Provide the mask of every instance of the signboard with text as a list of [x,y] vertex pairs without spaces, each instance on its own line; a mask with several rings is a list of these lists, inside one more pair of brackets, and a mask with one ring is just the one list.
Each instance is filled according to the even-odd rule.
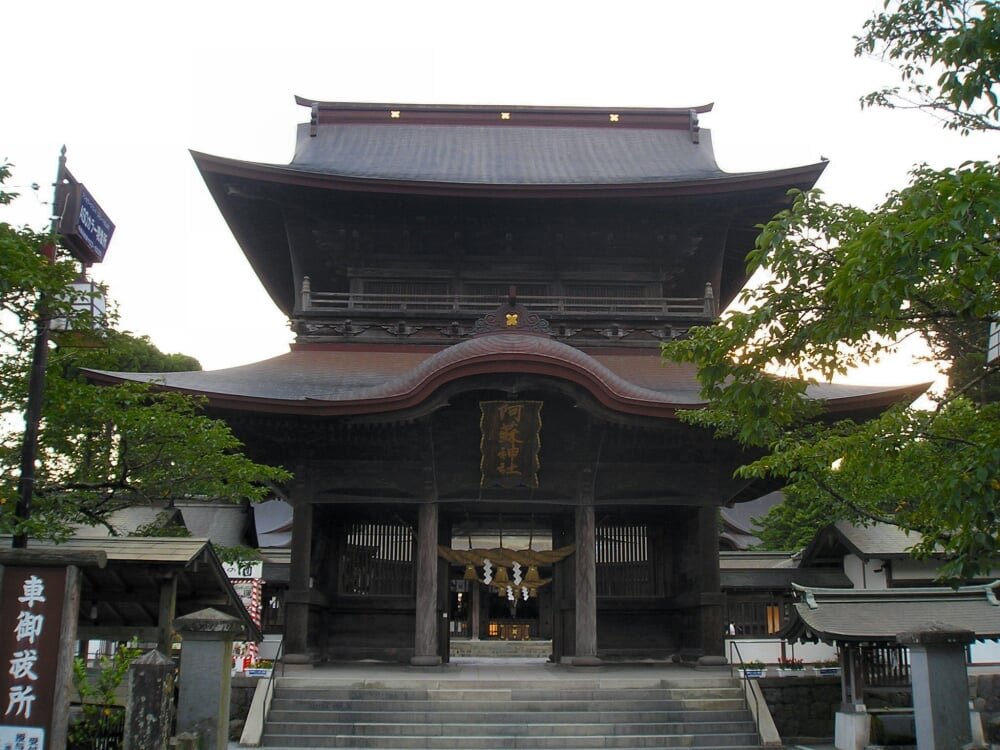
[[96,263],[104,260],[115,226],[83,184],[78,182],[67,169],[63,167],[57,189],[57,210],[59,218],[58,231],[74,256],[83,263]]
[[0,589],[0,656],[3,666],[0,671],[0,750],[45,750],[45,737],[51,734],[56,695],[56,684],[61,643],[62,610],[66,588],[67,568],[52,568],[6,567]]

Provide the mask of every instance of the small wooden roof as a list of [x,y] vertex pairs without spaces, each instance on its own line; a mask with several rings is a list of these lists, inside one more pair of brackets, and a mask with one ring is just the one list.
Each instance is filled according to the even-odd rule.
[[159,626],[161,586],[176,577],[177,587],[175,616],[181,616],[207,608],[212,608],[237,618],[243,623],[246,640],[260,641],[262,636],[233,587],[208,539],[192,538],[113,537],[109,538],[71,538],[61,544],[31,540],[29,549],[68,552],[104,552],[108,563],[103,567],[81,567],[82,584],[78,638],[85,639],[127,640],[135,635],[144,640],[155,640],[151,631]]
[[977,640],[1000,640],[1000,601],[997,597],[999,581],[987,585],[963,587],[956,589],[943,587],[870,590],[823,588],[812,588],[792,584],[798,598],[791,621],[782,633],[783,638],[830,643],[896,642],[897,634],[921,630],[972,631]]

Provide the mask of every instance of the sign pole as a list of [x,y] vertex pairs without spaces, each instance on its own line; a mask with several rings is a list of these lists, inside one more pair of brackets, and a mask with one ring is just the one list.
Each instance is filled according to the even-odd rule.
[[[50,326],[51,320],[44,295],[40,295],[37,306],[36,330],[29,379],[29,385],[25,415],[25,427],[20,466],[19,495],[14,514],[18,521],[25,522],[30,518],[32,498],[34,493],[38,439],[38,434],[44,397]],[[53,212],[58,211],[58,199],[66,161],[66,145],[61,148],[55,189]],[[50,263],[55,261],[55,252],[54,236],[57,218],[54,214],[51,220],[52,239],[40,250]],[[12,548],[26,548],[28,535],[25,527],[21,526],[12,539]]]
[[[51,221],[51,239],[40,251],[54,264],[56,254],[55,237],[60,236],[72,255],[85,267],[103,260],[115,226],[82,183],[75,180],[66,167],[66,145],[62,146],[60,154]],[[37,305],[37,326],[29,378],[29,388],[25,412],[25,428],[20,467],[19,493],[14,515],[21,525],[12,540],[12,548],[27,548],[27,522],[30,518],[32,501],[35,489],[38,434],[44,397],[51,314],[44,294],[40,294]]]

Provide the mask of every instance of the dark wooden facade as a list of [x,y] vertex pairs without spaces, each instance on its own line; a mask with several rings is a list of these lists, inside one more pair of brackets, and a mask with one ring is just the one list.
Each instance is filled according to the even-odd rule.
[[[460,633],[487,636],[508,611],[507,636],[552,638],[553,659],[590,663],[608,656],[722,657],[723,629],[718,557],[718,507],[755,494],[732,470],[744,459],[736,447],[677,421],[677,413],[701,403],[692,370],[659,363],[659,343],[711,322],[745,283],[744,260],[758,225],[786,204],[789,188],[810,188],[825,165],[733,175],[719,170],[697,116],[711,109],[621,110],[332,104],[299,100],[311,110],[288,166],[264,165],[194,154],[208,187],[266,289],[298,335],[288,355],[227,371],[157,375],[160,386],[206,394],[213,413],[228,420],[254,458],[286,465],[296,475],[288,494],[295,508],[285,646],[292,659],[389,657],[429,665],[448,659],[448,637]],[[574,546],[572,554],[542,567],[538,596],[516,609],[437,553],[504,530],[515,544],[548,550]],[[513,482],[496,482],[484,472],[483,403],[541,403],[535,473]],[[897,396],[888,392],[839,390],[830,408],[848,413],[878,408]]]

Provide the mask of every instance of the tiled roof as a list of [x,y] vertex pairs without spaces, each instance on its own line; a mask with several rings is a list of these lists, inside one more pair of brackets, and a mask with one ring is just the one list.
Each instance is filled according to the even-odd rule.
[[463,190],[558,191],[624,187],[705,192],[739,191],[764,186],[777,188],[780,194],[791,187],[810,188],[826,166],[824,162],[789,169],[742,173],[724,173],[715,162],[710,131],[699,126],[697,114],[711,111],[711,104],[688,109],[461,106],[439,105],[403,105],[319,102],[298,97],[298,103],[313,108],[310,122],[299,124],[295,154],[289,166],[242,162],[193,153],[203,173],[220,171],[279,182],[297,182],[321,176],[328,182],[372,189],[407,186],[423,189],[451,187]]
[[138,628],[155,627],[163,581],[171,577],[177,578],[177,615],[189,614],[210,606],[241,620],[248,638],[259,641],[262,636],[236,593],[208,539],[202,538],[159,538],[137,537],[86,538],[72,537],[57,545],[51,542],[31,540],[32,549],[58,549],[64,551],[103,551],[107,557],[107,567],[82,569],[82,600],[100,602],[100,612],[97,618],[80,622],[88,628],[92,638],[100,638],[101,627]]
[[788,552],[720,551],[720,572],[722,588],[736,592],[743,590],[754,591],[768,590],[775,591],[788,591],[793,584],[822,587],[850,587],[851,583],[841,568],[799,568],[799,557]]
[[[167,388],[206,395],[215,402],[242,409],[322,414],[385,412],[402,409],[419,402],[434,389],[464,377],[488,373],[535,374],[568,380],[579,384],[607,406],[623,412],[671,415],[675,410],[693,408],[702,404],[693,366],[662,362],[656,352],[647,350],[588,352],[543,336],[500,333],[472,339],[447,347],[417,351],[391,345],[366,347],[354,346],[318,349],[298,348],[272,359],[223,370],[173,373],[119,373],[90,371],[94,380],[151,382]],[[919,387],[892,388],[820,384],[811,391],[815,397],[861,407],[883,406],[919,392]]]
[[167,509],[161,506],[135,505],[111,513],[107,518],[107,524],[114,528],[114,533],[105,524],[90,526],[75,526],[73,532],[75,538],[105,538],[122,535],[128,535],[134,532],[140,526],[154,522]]
[[821,529],[803,552],[803,558],[806,564],[832,553],[836,556],[842,555],[844,550],[862,559],[876,559],[905,558],[910,556],[909,550],[921,541],[921,535],[916,532],[908,532],[895,525],[880,523],[875,523],[865,526],[857,525],[841,520]]
[[357,178],[497,185],[609,185],[719,179],[727,175],[716,165],[709,131],[702,129],[699,143],[694,143],[688,131],[668,130],[623,130],[583,127],[479,127],[464,125],[403,125],[402,124],[321,126],[316,136],[309,137],[308,126],[301,126],[291,169]]
[[895,525],[880,523],[864,526],[852,524],[846,521],[837,521],[834,526],[843,539],[860,557],[867,558],[902,557],[909,556],[908,550],[920,542],[922,538],[919,533],[907,531]]
[[1000,638],[1000,603],[996,595],[1000,582],[984,586],[973,586],[956,589],[942,587],[930,588],[871,590],[794,587],[800,600],[794,605],[795,617],[783,633],[785,637],[828,642],[894,642],[898,633],[927,629],[972,631],[979,640]]
[[723,590],[729,590],[737,593],[743,591],[779,591],[786,592],[794,584],[827,587],[838,587],[849,588],[851,583],[842,570],[825,568],[803,569],[775,568],[740,569],[724,569],[720,570],[720,584]]
[[211,503],[186,500],[184,501],[175,501],[174,505],[180,512],[185,527],[193,536],[208,538],[216,545],[226,547],[234,547],[244,544],[249,522],[248,513],[241,505],[227,502],[215,502]]
[[73,533],[76,539],[96,539],[131,535],[141,526],[160,520],[164,513],[168,522],[181,524],[193,537],[210,539],[214,544],[226,547],[243,545],[248,523],[247,513],[242,506],[233,503],[190,500],[177,500],[168,505],[135,505],[113,512],[107,519],[107,524],[114,528],[114,534],[105,524],[75,527]]

